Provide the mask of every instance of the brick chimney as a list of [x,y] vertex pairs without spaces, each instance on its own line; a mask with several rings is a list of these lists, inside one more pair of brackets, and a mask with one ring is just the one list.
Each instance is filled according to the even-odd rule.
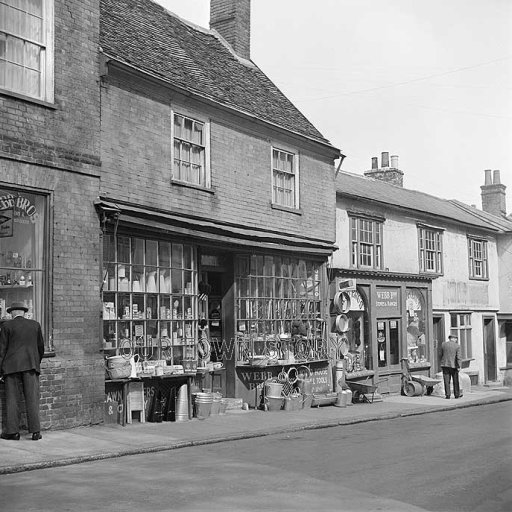
[[481,186],[482,210],[486,212],[500,217],[502,216],[506,216],[506,186],[500,183],[500,171],[495,169],[493,173],[491,170],[485,170],[485,184]]
[[[404,173],[398,169],[398,156],[395,155],[389,156],[389,152],[382,152],[381,157],[381,168],[378,167],[378,157],[372,157],[372,168],[364,173],[365,176],[393,184],[398,186],[403,187],[403,177]],[[391,166],[390,163],[390,158],[391,160]]]
[[211,0],[210,5],[210,28],[216,30],[230,45],[237,55],[245,59],[250,59],[250,21],[251,7],[250,0]]

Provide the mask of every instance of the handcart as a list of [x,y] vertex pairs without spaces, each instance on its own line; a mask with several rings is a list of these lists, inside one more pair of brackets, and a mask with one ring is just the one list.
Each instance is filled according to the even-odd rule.
[[410,397],[418,395],[423,396],[425,393],[427,396],[432,394],[435,385],[441,382],[441,379],[437,379],[422,375],[414,375],[410,373],[409,362],[407,358],[402,358],[402,388],[405,395]]
[[[373,403],[375,393],[378,387],[378,384],[373,384],[368,379],[365,381],[353,381],[347,380],[346,383],[350,388],[353,394],[352,401],[354,403]],[[369,396],[371,393],[371,399]]]

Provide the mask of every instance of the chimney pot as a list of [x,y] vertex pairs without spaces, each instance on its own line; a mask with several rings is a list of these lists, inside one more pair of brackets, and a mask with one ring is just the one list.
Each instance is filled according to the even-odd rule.
[[390,157],[391,161],[391,168],[399,169],[398,168],[398,157],[397,155],[393,155]]
[[500,170],[494,170],[493,173],[493,184],[500,184]]
[[378,157],[372,157],[372,169],[378,169]]
[[381,157],[381,166],[382,168],[389,167],[389,152],[382,152]]
[[492,185],[492,176],[491,178],[492,171],[490,170],[485,170],[485,185]]

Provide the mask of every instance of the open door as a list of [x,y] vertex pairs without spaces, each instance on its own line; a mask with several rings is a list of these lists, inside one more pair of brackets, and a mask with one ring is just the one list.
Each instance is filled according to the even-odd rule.
[[433,343],[434,357],[433,366],[434,374],[440,372],[441,370],[440,362],[441,358],[441,352],[442,344],[445,339],[444,326],[444,317],[440,315],[436,317],[434,314],[433,319]]
[[485,373],[484,378],[484,382],[493,382],[497,380],[496,348],[495,326],[495,322],[494,318],[487,318],[483,317],[483,332],[484,354],[484,369]]

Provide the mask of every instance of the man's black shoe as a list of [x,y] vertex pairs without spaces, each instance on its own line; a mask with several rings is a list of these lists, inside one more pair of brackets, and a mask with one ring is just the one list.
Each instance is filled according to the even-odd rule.
[[38,441],[36,440],[42,439],[42,434],[41,436],[40,432],[34,432],[32,435],[32,440],[34,441]]
[[445,399],[450,399],[450,396],[445,396]]
[[0,436],[2,439],[9,440],[20,440],[20,435],[19,433],[9,434],[2,433]]

